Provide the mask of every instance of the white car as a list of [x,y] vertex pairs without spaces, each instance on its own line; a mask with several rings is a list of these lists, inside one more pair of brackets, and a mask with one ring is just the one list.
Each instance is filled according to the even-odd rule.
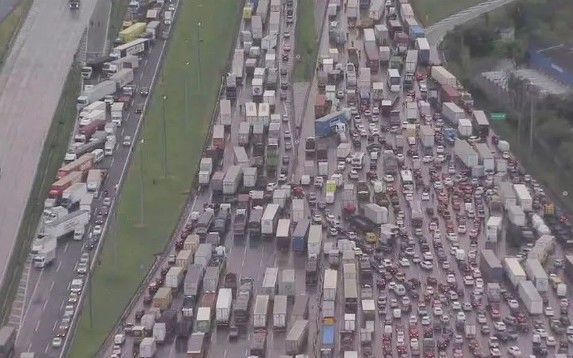
[[500,321],[494,321],[493,324],[495,330],[499,332],[503,332],[506,331],[506,326],[504,322]]
[[439,316],[443,315],[443,311],[441,307],[437,306],[436,306],[433,308],[433,312],[434,316]]
[[338,169],[340,171],[344,171],[346,167],[346,163],[343,161],[342,161],[338,162],[337,170]]
[[473,286],[474,284],[474,279],[473,277],[468,275],[469,276],[465,276],[463,280],[465,286]]
[[429,193],[425,192],[423,192],[421,198],[422,201],[428,201],[430,200],[430,196]]
[[127,147],[130,146],[131,146],[131,136],[124,136],[122,143],[122,145]]
[[426,270],[432,270],[433,268],[433,263],[430,261],[424,260],[426,261],[422,261],[420,265],[421,267],[422,268]]
[[95,225],[92,231],[92,235],[96,236],[97,235],[101,235],[102,233],[102,226],[100,225]]
[[432,163],[433,159],[433,157],[431,156],[425,156],[422,158],[422,162],[428,164],[428,163]]
[[548,336],[546,339],[546,343],[548,347],[555,347],[556,345],[556,339],[552,336]]
[[385,175],[384,177],[384,181],[388,183],[393,183],[395,179],[394,178],[392,175]]
[[552,307],[548,306],[544,308],[544,314],[548,317],[553,317],[554,315],[554,309],[553,311]]
[[456,281],[456,276],[453,274],[448,274],[447,277],[447,283],[449,284],[456,283],[457,279]]
[[55,337],[52,339],[51,346],[54,348],[59,348],[61,347],[63,343],[63,339],[60,337]]
[[499,348],[495,348],[495,347],[490,349],[490,353],[491,357],[501,357],[501,352]]
[[357,171],[355,170],[351,170],[349,173],[349,179],[353,180],[357,180],[359,179],[359,175]]
[[452,305],[451,309],[455,311],[457,311],[461,310],[461,305],[459,301],[454,301],[453,303],[452,301]]
[[70,317],[74,315],[75,311],[75,309],[73,305],[66,305],[64,309],[64,317]]
[[431,323],[431,321],[429,317],[428,316],[424,316],[423,318],[422,316],[421,324],[424,326],[429,326]]
[[465,225],[459,225],[458,228],[458,234],[465,234],[467,230]]
[[443,154],[445,150],[443,146],[437,146],[436,149],[436,153],[439,154]]
[[399,263],[400,263],[401,268],[402,267],[410,267],[410,261],[406,258],[402,258]]
[[519,347],[516,346],[512,346],[508,348],[508,355],[512,357],[518,358],[521,357],[521,351]]
[[412,193],[408,193],[405,195],[405,199],[408,201],[412,201],[414,198],[413,199],[413,195]]
[[482,315],[481,313],[477,315],[477,319],[479,324],[486,324],[488,320],[487,321],[487,317],[483,313]]

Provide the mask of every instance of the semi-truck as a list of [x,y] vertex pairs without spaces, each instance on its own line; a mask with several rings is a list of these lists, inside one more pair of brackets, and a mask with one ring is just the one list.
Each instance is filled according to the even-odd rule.
[[307,320],[297,320],[292,327],[287,336],[285,342],[286,353],[290,355],[295,355],[303,353],[306,345],[308,333],[309,321]]
[[302,219],[298,221],[298,222],[292,235],[292,247],[294,252],[300,254],[305,252],[306,246],[306,240],[310,225],[310,221],[307,219]]
[[[79,158],[70,163],[69,163],[58,169],[56,176],[57,179],[61,179],[73,172],[80,172],[82,176],[93,167],[94,163],[94,154],[88,153],[83,155]],[[67,187],[62,189],[63,192]]]
[[243,326],[247,324],[249,320],[249,316],[251,304],[251,299],[253,287],[253,279],[248,278],[241,279],[239,290],[235,304],[233,307],[233,311],[234,325]]
[[43,268],[52,263],[56,258],[57,240],[51,240],[46,242],[43,246],[33,258],[33,263],[34,267],[39,268]]
[[257,295],[255,300],[255,304],[253,314],[253,328],[257,329],[258,328],[266,328],[267,321],[269,308],[270,297],[267,295]]
[[88,172],[87,180],[86,181],[87,191],[93,193],[97,196],[101,187],[103,179],[105,175],[104,171],[100,169],[93,169]]
[[116,73],[123,69],[131,69],[133,70],[138,68],[139,64],[139,57],[135,55],[129,55],[124,57],[105,63],[102,70],[108,77],[112,76]]
[[320,350],[321,354],[321,357],[333,357],[333,355],[335,344],[336,327],[333,318],[324,318],[322,326],[322,342]]
[[111,51],[110,56],[117,59],[131,55],[137,55],[141,54],[145,52],[149,49],[151,41],[148,39],[141,38],[143,39],[137,39],[116,47]]
[[82,91],[80,95],[77,99],[77,108],[81,109],[94,102],[102,99],[107,96],[113,95],[117,89],[117,83],[113,80],[105,80],[93,86],[87,87]]
[[274,297],[273,308],[273,330],[286,330],[287,308],[287,304],[288,298],[284,295],[278,295]]
[[78,210],[68,214],[63,217],[56,220],[52,222],[43,224],[41,229],[41,233],[45,235],[53,237],[57,239],[66,235],[74,232],[76,228],[85,227],[88,223],[90,218],[90,214],[86,211],[82,211]]
[[231,288],[220,288],[217,300],[215,312],[216,320],[216,324],[219,325],[224,326],[229,324],[231,315],[233,294]]
[[280,204],[276,204],[268,204],[264,211],[264,213],[261,222],[261,235],[268,237],[273,237],[278,218],[278,212],[280,208]]
[[69,210],[78,206],[80,201],[85,194],[87,194],[87,187],[86,183],[76,183],[71,186],[63,191],[61,199],[61,205]]

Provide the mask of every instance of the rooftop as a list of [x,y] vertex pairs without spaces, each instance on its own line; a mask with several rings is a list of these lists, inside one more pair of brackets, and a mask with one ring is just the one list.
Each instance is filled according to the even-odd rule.
[[573,74],[573,43],[568,44],[562,44],[549,47],[538,51],[541,54],[551,59],[554,64],[559,67]]

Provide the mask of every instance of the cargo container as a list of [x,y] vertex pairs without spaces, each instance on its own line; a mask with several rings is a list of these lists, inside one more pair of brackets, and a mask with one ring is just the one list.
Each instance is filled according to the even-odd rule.
[[223,125],[214,125],[213,128],[212,140],[212,144],[216,149],[220,150],[224,150],[225,146],[225,129]]
[[308,237],[307,249],[308,257],[320,257],[322,249],[322,225],[311,225],[309,230]]
[[525,184],[513,184],[513,188],[517,200],[517,204],[521,207],[524,212],[529,212],[533,210],[532,205],[533,201],[528,189]]
[[480,265],[480,269],[486,281],[489,282],[501,283],[503,281],[504,273],[501,261],[499,259],[493,251],[488,249],[481,250]]
[[203,292],[208,293],[213,293],[217,292],[218,287],[220,278],[220,274],[221,274],[219,266],[210,266],[206,268],[204,276],[202,286],[203,288]]
[[543,310],[543,300],[541,296],[537,290],[532,282],[524,279],[519,284],[519,288],[518,290],[519,296],[528,312],[532,315],[538,315],[542,314]]
[[373,203],[363,205],[364,212],[364,216],[374,223],[378,225],[383,224],[388,222],[388,209]]
[[209,334],[211,329],[212,311],[211,307],[203,307],[198,307],[197,312],[196,321],[194,327],[194,333],[202,333]]
[[228,325],[230,321],[231,314],[232,308],[232,304],[233,296],[231,288],[221,288],[218,293],[216,307],[216,314],[215,312],[216,320],[216,325]]
[[247,167],[243,168],[243,186],[246,188],[253,188],[256,186],[257,182],[258,175],[258,171],[256,167]]
[[457,127],[460,119],[462,119],[466,117],[465,111],[456,104],[452,102],[444,102],[442,105],[442,117],[446,120],[452,125]]
[[418,51],[419,61],[420,65],[425,66],[429,64],[430,60],[430,46],[428,40],[424,37],[420,37],[422,38],[416,38],[416,42],[415,47]]
[[336,301],[337,279],[337,270],[327,269],[324,272],[323,295],[324,300],[332,301]]
[[503,181],[505,182],[498,183],[498,192],[503,202],[504,208],[509,211],[509,207],[517,205],[517,199],[515,193],[513,189],[512,183]]
[[204,270],[206,269],[209,264],[211,260],[212,256],[213,245],[209,243],[201,243],[198,248],[197,251],[194,256],[194,263],[202,266]]
[[503,264],[507,276],[512,285],[516,288],[518,287],[521,281],[525,281],[527,278],[526,274],[521,265],[518,259],[513,257],[508,257],[503,260]]
[[490,216],[487,221],[486,224],[486,241],[496,243],[498,240],[500,233],[501,235],[502,223],[502,217],[496,216]]
[[472,168],[478,165],[479,160],[478,155],[475,151],[470,145],[467,141],[463,140],[456,139],[454,146],[454,153],[467,168]]
[[495,171],[495,158],[492,153],[490,147],[485,143],[476,143],[475,148],[478,154],[479,160],[479,164],[483,166],[485,171],[492,173]]
[[336,329],[335,324],[333,319],[329,318],[323,320],[322,329],[322,338],[320,351],[321,353],[321,357],[334,357],[333,353],[335,348],[335,343]]
[[290,227],[291,223],[290,219],[279,219],[278,221],[275,239],[277,250],[282,251],[288,251],[290,247]]
[[257,329],[258,328],[266,328],[267,321],[269,308],[270,297],[267,295],[256,295],[255,302],[253,314],[253,328]]
[[340,159],[344,159],[348,157],[350,155],[351,151],[351,144],[349,143],[340,143],[337,148],[337,158]]
[[278,216],[278,212],[280,208],[280,204],[268,204],[265,209],[261,222],[261,234],[264,236],[273,236],[275,232],[275,228],[277,224],[279,215]]
[[282,295],[294,297],[296,294],[296,278],[294,269],[283,269],[280,276],[278,294]]
[[297,320],[292,327],[287,336],[285,341],[286,353],[292,355],[302,354],[302,353],[306,352],[306,345],[308,333],[309,321],[307,320]]
[[[228,195],[234,195],[240,187],[242,182],[242,165],[233,165],[228,168],[223,181],[223,194]],[[248,164],[242,164],[247,166]],[[240,147],[241,148],[244,150],[244,148]]]
[[171,304],[172,300],[172,291],[170,288],[166,287],[160,287],[153,297],[152,303],[153,307],[159,308],[161,310],[165,310],[169,308]]
[[308,311],[309,295],[299,295],[295,297],[295,302],[292,311],[290,319],[292,325],[296,320],[301,319],[308,319]]
[[221,99],[219,103],[220,123],[222,125],[227,127],[231,126],[232,122],[232,117],[231,101],[227,99]]
[[192,333],[188,341],[187,350],[187,358],[205,358],[206,353],[204,347],[205,337],[205,333]]
[[193,264],[193,252],[189,250],[182,250],[177,254],[175,262],[176,266],[181,268],[185,271],[192,262]]
[[319,118],[315,120],[315,136],[319,138],[327,137],[336,133],[342,130],[342,128],[346,128],[346,124],[348,120],[348,114],[344,111],[336,111]]
[[184,282],[184,287],[183,292],[185,296],[191,297],[198,298],[202,282],[204,269],[202,265],[196,264],[191,264],[188,269]]
[[470,119],[464,118],[460,118],[459,120],[458,118],[457,126],[460,139],[461,138],[467,138],[471,136],[472,136],[473,128]]
[[304,253],[306,247],[306,243],[307,235],[309,230],[310,222],[308,219],[304,218],[301,220],[299,220],[292,235],[292,246],[293,252],[298,253]]
[[305,200],[303,199],[293,198],[291,204],[291,218],[294,223],[296,223],[306,218],[305,212]]
[[139,357],[142,358],[151,358],[155,356],[157,350],[156,341],[154,337],[147,337],[143,338],[139,345]]
[[180,267],[171,267],[167,273],[166,277],[165,278],[165,286],[172,289],[174,291],[178,291],[182,282],[184,278],[184,272],[182,268]]
[[56,179],[61,179],[65,177],[73,172],[79,172],[83,175],[93,168],[94,162],[94,156],[91,152],[83,155],[79,158],[70,163],[63,166],[57,172]]
[[526,217],[524,212],[522,208],[516,205],[512,205],[507,208],[508,219],[510,223],[514,224],[516,226],[520,227],[524,227],[526,224]]
[[424,148],[433,148],[434,144],[434,131],[431,126],[425,125],[421,125],[420,128],[420,140]]
[[273,330],[286,330],[287,308],[287,300],[288,300],[287,296],[281,295],[277,295],[274,297],[273,310]]
[[545,270],[538,259],[527,259],[525,262],[525,271],[529,280],[533,283],[538,292],[547,292],[549,288],[549,281],[548,276]]
[[[198,247],[200,243],[200,238],[199,236],[195,234],[190,234],[185,240],[183,244],[183,248],[182,251],[185,250],[191,251],[192,255],[194,255],[197,251]],[[186,267],[183,268],[186,269]]]
[[240,122],[239,127],[238,140],[238,144],[244,146],[248,145],[250,141],[251,130],[251,126],[252,125],[247,122]]
[[266,268],[261,289],[261,293],[268,296],[272,298],[275,294],[277,290],[277,286],[278,280],[279,269],[274,267]]
[[457,78],[443,67],[441,66],[432,66],[431,69],[431,77],[442,86],[447,85],[454,87],[457,85]]

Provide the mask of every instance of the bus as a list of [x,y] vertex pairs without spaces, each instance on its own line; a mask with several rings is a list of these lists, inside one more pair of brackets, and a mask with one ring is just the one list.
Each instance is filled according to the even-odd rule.
[[420,203],[421,202],[414,200],[407,202],[409,203],[410,213],[410,217],[411,223],[414,228],[421,228],[423,225],[423,214]]
[[487,138],[489,134],[489,127],[490,125],[487,117],[484,111],[480,110],[474,110],[472,113],[472,123],[474,130],[478,137]]
[[394,93],[397,93],[401,91],[401,77],[399,72],[398,69],[390,68],[387,72],[387,85],[390,91]]
[[402,184],[402,188],[405,190],[413,190],[414,181],[413,180],[413,175],[411,171],[409,170],[401,170],[400,172],[400,176]]

